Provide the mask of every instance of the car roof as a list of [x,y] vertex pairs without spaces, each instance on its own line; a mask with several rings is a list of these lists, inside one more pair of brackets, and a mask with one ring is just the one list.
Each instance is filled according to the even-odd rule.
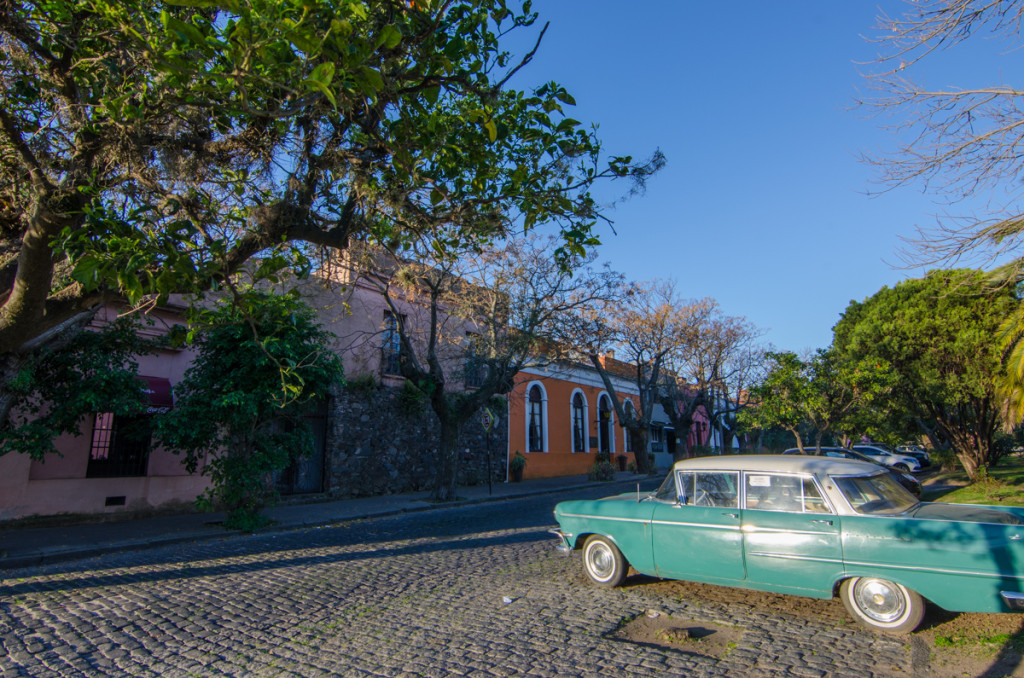
[[[806,446],[802,452],[796,447],[786,449],[782,454],[800,454],[813,455],[818,448],[815,446]],[[851,450],[846,448],[835,446],[821,446],[820,451],[838,451],[847,452]]]
[[853,475],[875,473],[882,470],[876,465],[856,460],[814,456],[788,455],[725,455],[694,458],[680,461],[673,464],[676,471],[699,470],[712,470],[735,471],[744,470],[758,472],[807,473],[823,477],[827,475]]

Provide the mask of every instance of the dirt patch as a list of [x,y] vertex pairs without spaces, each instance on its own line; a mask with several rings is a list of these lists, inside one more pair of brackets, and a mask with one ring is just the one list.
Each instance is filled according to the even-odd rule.
[[1018,614],[960,614],[950,613],[930,606],[924,622],[912,638],[923,642],[929,650],[928,675],[941,677],[980,676],[991,678],[1010,676],[1024,677],[1024,619]]
[[[987,678],[1024,677],[1024,613],[986,614],[949,612],[928,604],[925,618],[917,631],[905,637],[908,651],[907,675],[934,678],[982,677]],[[635,575],[627,581],[626,586],[642,586],[656,598],[664,596],[680,600],[700,600],[707,609],[727,609],[733,612],[773,610],[781,615],[790,615],[828,625],[859,628],[838,600],[824,600],[679,581],[661,580]],[[724,642],[740,643],[742,628],[718,627],[702,622],[687,623],[679,619],[664,615],[677,626],[698,626],[735,633],[735,637]],[[690,646],[665,644],[654,639],[637,641],[681,651],[717,656],[695,643]],[[636,619],[642,623],[642,615]]]
[[615,640],[715,658],[722,658],[738,645],[744,633],[741,629],[704,622],[697,623],[654,610],[650,610],[624,622],[608,636]]

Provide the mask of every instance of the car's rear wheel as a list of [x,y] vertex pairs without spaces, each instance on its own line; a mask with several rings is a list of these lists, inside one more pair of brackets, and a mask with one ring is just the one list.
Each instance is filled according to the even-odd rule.
[[625,580],[629,564],[614,543],[606,537],[598,535],[592,535],[586,541],[583,548],[583,558],[585,573],[596,583],[603,586],[614,587],[619,585]]
[[840,596],[845,607],[852,617],[864,626],[873,630],[895,634],[908,633],[917,628],[923,618],[925,608],[923,598],[915,592],[899,584],[882,579],[859,577],[843,581],[840,590]]

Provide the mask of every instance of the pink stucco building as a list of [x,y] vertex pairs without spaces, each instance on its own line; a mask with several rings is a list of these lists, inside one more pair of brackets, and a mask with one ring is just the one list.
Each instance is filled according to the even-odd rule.
[[[205,477],[187,474],[178,457],[159,447],[140,451],[139,442],[118,440],[115,431],[130,423],[145,427],[145,415],[135,422],[121,421],[106,412],[82,420],[78,436],[64,435],[54,443],[61,456],[50,455],[40,462],[22,454],[10,453],[0,457],[0,519],[14,519],[33,515],[110,513],[189,504],[206,486]],[[149,395],[151,407],[154,411],[171,405],[170,385],[180,380],[192,358],[190,350],[165,349],[154,354],[138,357],[140,386]],[[166,332],[176,323],[180,323],[180,308],[171,307],[152,312],[153,325],[143,331],[155,336]],[[117,311],[110,308],[102,310],[95,323],[105,323]]]

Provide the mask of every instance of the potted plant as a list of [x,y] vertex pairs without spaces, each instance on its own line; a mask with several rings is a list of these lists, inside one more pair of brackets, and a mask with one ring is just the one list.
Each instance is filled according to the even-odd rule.
[[522,480],[523,474],[527,461],[525,457],[517,450],[514,455],[509,464],[509,469],[512,482],[519,482]]

